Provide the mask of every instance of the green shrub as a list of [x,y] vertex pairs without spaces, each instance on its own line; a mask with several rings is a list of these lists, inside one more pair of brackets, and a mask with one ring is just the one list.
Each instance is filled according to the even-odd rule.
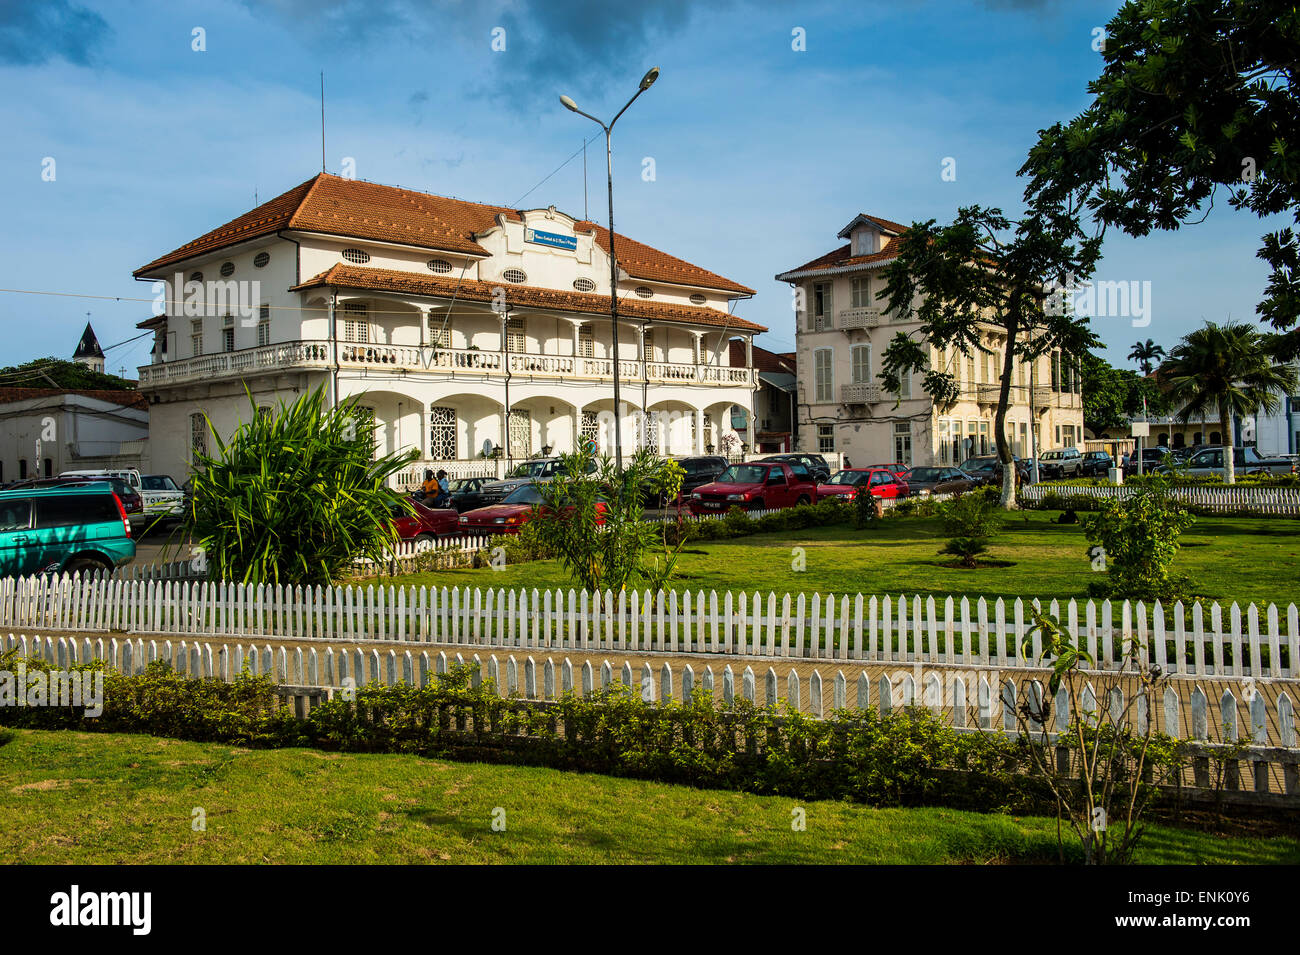
[[227,442],[208,420],[215,444],[214,455],[197,454],[190,505],[183,518],[185,538],[200,546],[213,578],[246,583],[328,585],[346,575],[360,556],[380,563],[397,539],[390,508],[405,506],[388,488],[388,479],[415,457],[415,450],[374,459],[373,418],[352,399],[327,409],[323,390],[319,388],[263,416],[250,395],[249,420],[238,427]]
[[1003,514],[999,506],[999,497],[981,493],[968,493],[941,505],[940,511],[945,532],[950,538],[941,553],[957,556],[964,567],[976,567],[978,556],[986,552],[989,543],[1002,527]]
[[[559,465],[563,478],[535,484],[543,501],[531,523],[536,526],[537,539],[546,550],[555,556],[577,584],[587,591],[610,589],[618,591],[636,582],[665,581],[664,565],[657,558],[676,559],[666,542],[666,530],[660,525],[644,520],[643,498],[647,487],[655,494],[680,487],[680,465],[662,459],[648,449],[638,450],[621,473],[613,460],[584,447],[572,453],[561,455]],[[646,563],[658,536],[665,549],[655,553],[656,562]]]
[[1086,537],[1094,546],[1089,555],[1094,561],[1099,557],[1104,561],[1107,579],[1089,586],[1090,591],[1098,595],[1145,599],[1177,599],[1187,596],[1187,580],[1170,575],[1170,567],[1179,549],[1179,536],[1195,520],[1184,503],[1168,494],[1168,482],[1151,481],[1123,499],[1108,499],[1100,502],[1098,514],[1085,516],[1083,522]]
[[754,533],[756,525],[756,521],[750,518],[745,510],[733,504],[728,510],[720,522],[723,526],[729,537],[743,536]]
[[588,696],[567,695],[549,705],[502,699],[490,683],[473,686],[469,668],[455,668],[422,686],[372,684],[314,705],[305,719],[281,705],[268,678],[244,676],[232,683],[182,678],[161,662],[138,676],[106,675],[103,714],[93,719],[69,709],[31,706],[4,710],[6,725],[23,728],[135,733],[263,748],[302,746],[346,752],[398,753],[489,762],[538,765],[701,786],[820,799],[846,799],[878,805],[917,805],[929,802],[984,809],[1041,803],[1042,795],[1017,768],[1016,743],[956,731],[923,709],[843,711],[831,722],[739,701],[729,709],[700,692],[686,703],[673,700],[650,704],[620,685]]

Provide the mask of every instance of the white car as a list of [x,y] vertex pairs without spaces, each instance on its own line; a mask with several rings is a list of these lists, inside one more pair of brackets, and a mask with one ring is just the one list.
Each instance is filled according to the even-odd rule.
[[152,475],[142,476],[137,469],[101,469],[97,470],[76,470],[60,472],[59,477],[113,477],[124,481],[142,497],[144,516],[161,517],[179,517],[183,511],[183,493],[169,475]]

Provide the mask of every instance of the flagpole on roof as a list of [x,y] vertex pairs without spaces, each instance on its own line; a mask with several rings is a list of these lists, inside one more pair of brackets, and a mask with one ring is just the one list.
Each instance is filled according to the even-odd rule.
[[325,104],[323,78],[323,69],[320,73],[320,89],[321,111],[321,142],[322,174],[326,171],[325,123]]

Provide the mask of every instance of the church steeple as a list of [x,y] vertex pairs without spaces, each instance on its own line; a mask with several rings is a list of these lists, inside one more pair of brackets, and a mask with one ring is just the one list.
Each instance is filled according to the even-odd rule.
[[93,370],[103,373],[105,366],[105,357],[90,322],[88,322],[73,355],[73,361],[85,365]]

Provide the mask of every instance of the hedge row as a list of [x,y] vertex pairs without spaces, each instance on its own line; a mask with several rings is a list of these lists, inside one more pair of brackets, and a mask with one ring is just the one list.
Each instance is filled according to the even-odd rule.
[[[1028,761],[1021,744],[1001,736],[958,732],[923,710],[844,712],[837,721],[814,720],[795,712],[777,712],[742,701],[727,709],[701,693],[689,702],[646,703],[620,687],[586,697],[568,695],[549,706],[502,699],[489,683],[472,686],[468,669],[455,669],[422,687],[369,685],[356,691],[354,702],[340,698],[318,703],[304,719],[282,705],[269,678],[243,675],[231,683],[178,676],[161,660],[133,677],[105,671],[103,713],[89,719],[78,709],[44,706],[0,709],[0,718],[11,727],[143,734],[259,748],[306,747],[345,752],[410,753],[428,757],[532,765],[808,799],[845,799],[883,807],[936,803],[980,809],[1025,809],[1049,804],[1047,792],[1021,771]],[[0,667],[12,669],[13,651],[0,657]],[[27,670],[46,669],[42,661],[30,660]]]

